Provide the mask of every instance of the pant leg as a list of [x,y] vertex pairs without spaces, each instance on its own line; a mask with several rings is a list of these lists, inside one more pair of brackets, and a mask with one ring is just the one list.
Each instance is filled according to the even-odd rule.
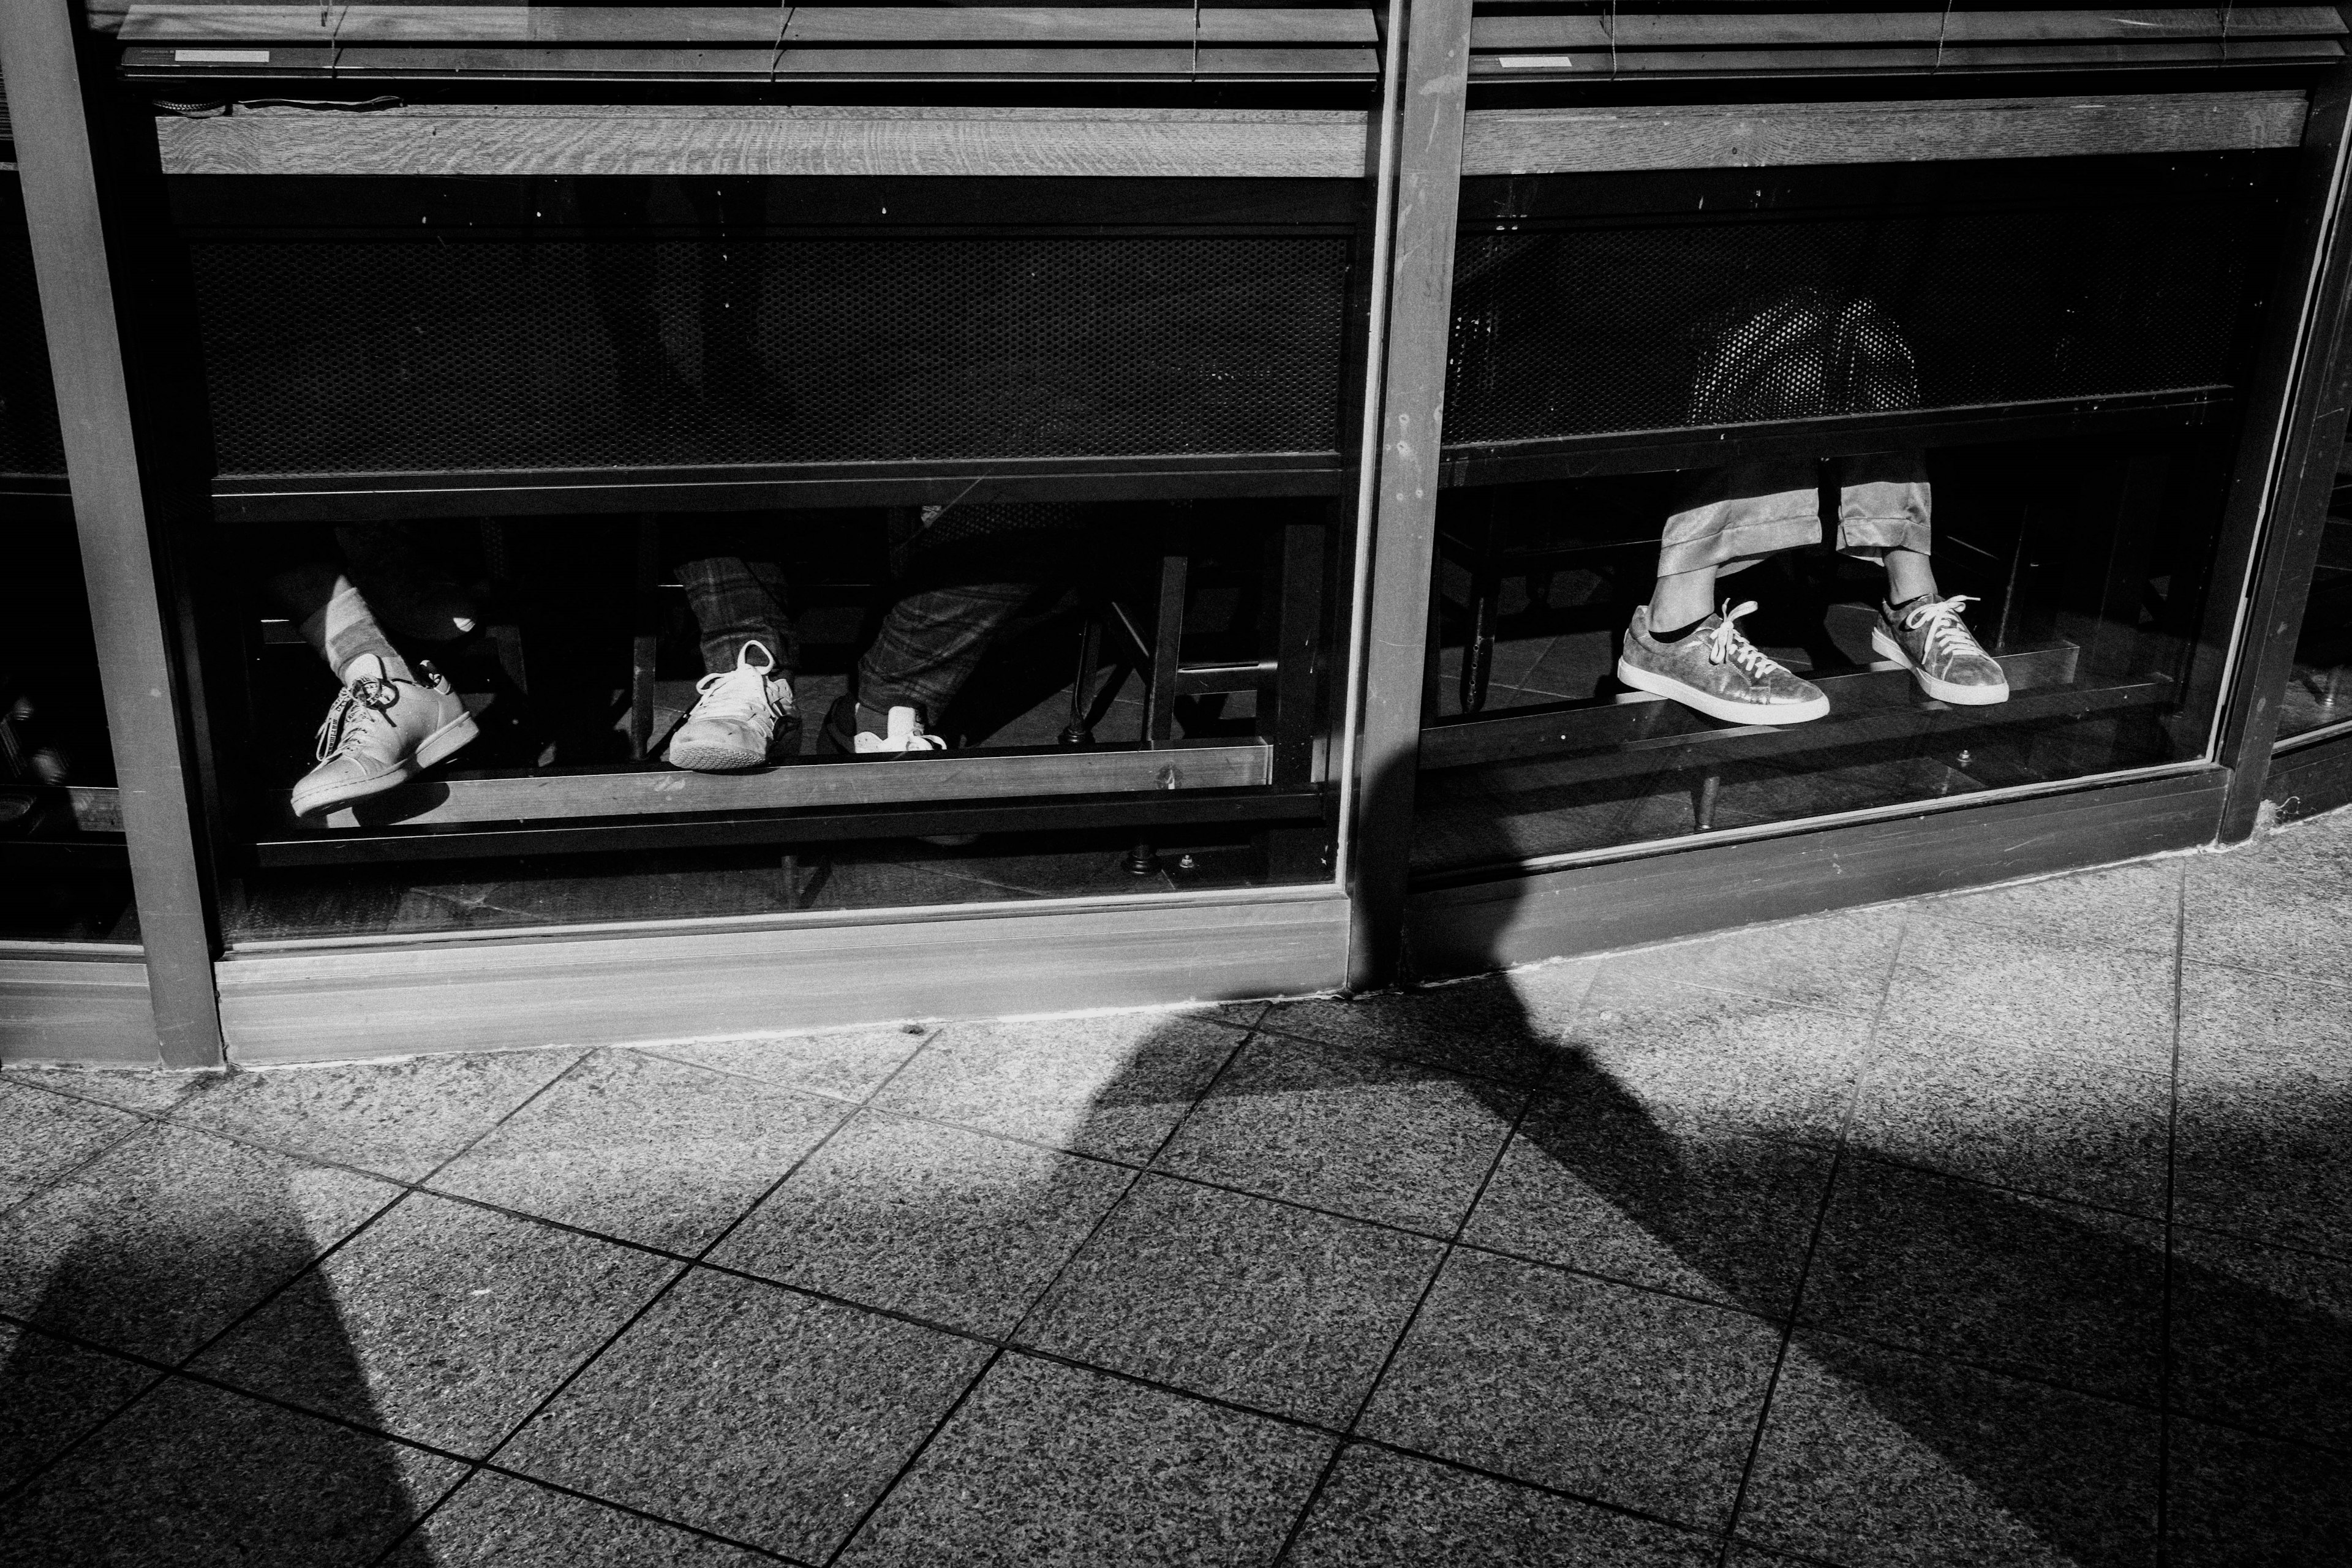
[[363,594],[347,573],[346,564],[331,536],[312,529],[289,527],[258,531],[249,547],[252,568],[262,578],[271,600],[296,626],[307,643],[317,651],[340,680],[354,660],[365,654],[376,654],[397,679],[411,679],[408,667],[377,621]]
[[1892,548],[1931,553],[1932,493],[1922,454],[1915,450],[1851,456],[1839,461],[1838,549],[1844,553],[1878,561]]
[[942,716],[998,637],[1037,591],[1035,580],[1004,582],[962,582],[906,593],[891,605],[874,641],[859,660],[857,696],[862,706],[879,710],[899,706],[914,708],[928,725]]
[[1727,575],[1773,553],[1817,542],[1822,537],[1820,489],[1815,462],[1809,458],[1776,458],[1736,463],[1698,474],[1663,531],[1657,574],[1663,578],[1706,568]]
[[735,669],[744,646],[755,640],[762,645],[774,662],[777,674],[789,678],[797,671],[799,647],[784,602],[784,581],[781,568],[773,563],[730,555],[702,555],[678,563],[677,568],[699,633],[699,647],[707,674],[722,674]]

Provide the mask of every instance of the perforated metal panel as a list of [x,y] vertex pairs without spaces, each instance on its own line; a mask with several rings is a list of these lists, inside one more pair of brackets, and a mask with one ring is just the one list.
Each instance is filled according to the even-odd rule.
[[1873,209],[1864,199],[1884,180],[1868,169],[1851,176],[1855,200],[1777,205],[1764,190],[1739,191],[1722,174],[1723,199],[1688,198],[1686,212],[1466,230],[1460,238],[1446,426],[1448,446],[1921,408],[1969,406],[2226,385],[2241,374],[2246,325],[2267,278],[2268,213],[2253,183],[2146,179],[2117,185],[2088,167],[2060,205],[2045,176],[2027,205],[2003,212],[1973,188],[1965,201],[1919,201],[1916,186]]
[[13,173],[0,173],[0,474],[63,476],[65,464],[29,240],[16,179]]
[[203,239],[192,246],[220,472],[227,476],[1327,451],[1337,448],[1349,241],[1328,236],[778,237],[751,237]]

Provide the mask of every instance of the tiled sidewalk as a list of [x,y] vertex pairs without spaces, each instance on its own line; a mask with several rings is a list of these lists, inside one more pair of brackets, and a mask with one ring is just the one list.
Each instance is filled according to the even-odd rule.
[[2252,847],[1841,915],[1377,1000],[180,1078],[10,1070],[0,1087],[0,1563],[236,1563],[1394,1564],[2328,1564],[2352,1552],[2352,820],[2294,827]]

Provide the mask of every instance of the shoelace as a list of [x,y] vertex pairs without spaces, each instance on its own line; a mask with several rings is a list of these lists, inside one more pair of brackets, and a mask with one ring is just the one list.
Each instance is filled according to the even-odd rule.
[[1727,659],[1756,680],[1765,680],[1776,673],[1785,673],[1785,668],[1757,648],[1736,626],[1738,619],[1758,610],[1758,603],[1748,600],[1731,609],[1727,600],[1723,617],[1707,640],[1709,662],[1720,664]]
[[355,679],[341,692],[317,733],[313,757],[321,763],[357,745],[367,732],[371,717],[385,715],[400,700],[390,677],[362,677]]
[[761,644],[751,643],[740,655],[737,668],[703,677],[697,682],[698,701],[692,716],[752,721],[777,719],[790,703],[783,693],[770,690],[769,672],[774,668],[772,661],[763,668],[749,664],[749,651],[756,647],[764,657],[768,652]]
[[1931,660],[1948,653],[1981,652],[1981,647],[1959,618],[1959,607],[1979,596],[1958,595],[1916,607],[1904,616],[1903,625],[1907,631],[1926,627],[1924,655]]

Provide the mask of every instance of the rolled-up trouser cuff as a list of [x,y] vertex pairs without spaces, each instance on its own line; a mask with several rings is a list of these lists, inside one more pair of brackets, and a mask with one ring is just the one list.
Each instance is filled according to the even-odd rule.
[[1746,563],[1765,555],[1816,542],[1822,538],[1819,484],[1811,460],[1733,464],[1701,475],[1685,497],[1683,506],[1668,518],[1663,530],[1657,575],[1670,576],[1710,567],[1720,571],[1734,563]]

